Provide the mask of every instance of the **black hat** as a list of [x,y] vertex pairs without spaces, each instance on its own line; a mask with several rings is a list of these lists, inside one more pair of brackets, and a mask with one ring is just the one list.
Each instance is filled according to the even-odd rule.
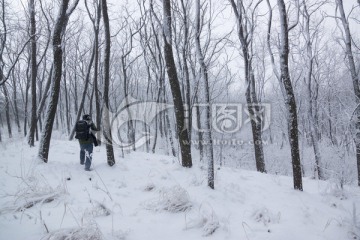
[[91,116],[88,114],[84,114],[83,116],[83,120],[91,120]]

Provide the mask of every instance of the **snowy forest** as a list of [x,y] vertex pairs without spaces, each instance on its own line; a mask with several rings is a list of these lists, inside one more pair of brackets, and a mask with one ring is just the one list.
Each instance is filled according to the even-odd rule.
[[[214,239],[288,239],[290,233],[300,232],[294,239],[360,239],[360,29],[360,0],[138,0],[134,1],[94,0],[0,0],[0,176],[1,182],[0,239],[197,239],[203,237]],[[79,164],[79,149],[77,123],[89,114],[93,124],[98,128],[94,135],[99,145],[90,152],[91,171],[85,172]],[[16,231],[21,226],[27,226],[25,231]]]

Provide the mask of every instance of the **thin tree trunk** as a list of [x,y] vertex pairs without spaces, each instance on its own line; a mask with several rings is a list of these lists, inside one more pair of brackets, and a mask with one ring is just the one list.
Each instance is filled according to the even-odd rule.
[[318,135],[317,124],[315,118],[315,113],[313,108],[314,104],[315,97],[313,93],[312,78],[314,61],[311,36],[310,35],[310,16],[308,12],[305,2],[303,8],[303,12],[305,23],[305,29],[304,34],[306,42],[307,64],[308,69],[306,77],[307,88],[308,100],[308,118],[311,142],[313,147],[315,159],[315,167],[314,165],[315,178],[319,179],[323,179],[323,176],[321,168],[321,155],[319,149],[318,141],[319,141]]
[[[176,154],[174,142],[172,134],[171,126],[169,117],[168,113],[168,109],[165,109],[164,114],[165,114],[165,118],[167,126],[167,134],[169,138],[170,145],[172,154],[175,158],[176,156]],[[165,103],[166,105],[166,102]]]
[[[153,142],[152,153],[155,153],[155,151],[157,143],[159,127],[158,128],[159,124],[159,120],[160,122],[159,118],[161,118],[160,114],[159,113],[156,117],[155,122],[155,134],[153,138]],[[159,82],[160,82],[159,85],[161,86],[159,86],[157,98],[156,102],[159,103],[160,103],[160,99],[162,87],[162,86],[161,82],[163,81],[160,77]]]
[[[45,85],[45,88],[42,97],[38,106],[37,113],[37,121],[41,122],[41,117],[42,111],[45,105],[46,100],[48,96],[48,92],[50,88],[51,84],[51,81],[53,73],[53,66],[52,64],[50,70],[49,75],[47,81]],[[41,127],[41,124],[40,125]]]
[[28,135],[27,134],[28,120],[28,94],[30,86],[30,78],[28,77],[28,73],[30,69],[30,61],[29,61],[27,66],[26,75],[26,84],[25,91],[24,112],[24,136]]
[[202,127],[201,120],[201,115],[200,108],[199,104],[198,97],[196,97],[196,107],[195,105],[196,115],[197,130],[198,136],[198,144],[200,155],[200,160],[201,162],[204,161],[204,155],[203,138],[203,132],[201,131]]
[[32,147],[34,146],[34,136],[36,128],[37,123],[36,118],[36,112],[37,108],[36,106],[37,102],[36,93],[36,86],[37,70],[36,53],[37,55],[36,48],[37,48],[36,43],[36,31],[35,10],[35,4],[34,0],[30,0],[29,2],[30,20],[30,24],[31,46],[31,95],[32,103],[31,116],[29,133],[28,142],[29,146]]
[[[96,126],[100,126],[101,124],[101,112],[99,92],[98,83],[99,58],[99,27],[101,16],[101,0],[97,0],[96,3],[96,16],[93,18],[90,13],[87,6],[87,1],[85,0],[85,5],[89,15],[90,20],[92,21],[94,34],[94,45],[95,49],[94,62],[94,70],[93,85],[95,97],[96,122]],[[101,134],[99,130],[97,133],[97,140],[99,145],[101,145]]]
[[75,65],[74,80],[73,78],[74,84],[74,110],[75,114],[77,112],[79,107],[78,100],[78,86],[77,82],[78,84],[77,77],[77,65]]
[[14,109],[15,119],[16,125],[18,129],[19,134],[21,131],[20,121],[19,116],[19,110],[17,100],[18,102],[17,93],[18,89],[17,88],[17,82],[15,78],[14,71],[12,72],[13,88],[13,93]]
[[63,50],[63,66],[64,64],[63,71],[63,77],[64,89],[65,107],[65,117],[66,127],[66,131],[69,136],[70,133],[70,116],[69,101],[69,97],[67,83],[67,64],[66,59],[67,61],[66,54],[66,50],[64,45]]
[[310,134],[311,144],[313,147],[315,159],[315,164],[314,168],[315,174],[315,178],[319,179],[323,179],[323,176],[321,168],[321,156],[318,143],[319,140],[316,128],[316,123],[314,118],[313,105],[313,98],[311,85],[312,79],[311,75],[312,69],[312,60],[310,60],[309,63],[310,65],[307,77],[307,81],[308,87],[307,91],[308,95],[308,105],[309,103],[308,110],[308,114],[309,130]]
[[210,122],[211,118],[210,105],[210,96],[209,89],[208,70],[206,66],[200,43],[200,0],[196,0],[196,15],[195,13],[196,18],[195,23],[196,21],[196,31],[195,36],[196,50],[201,69],[200,74],[203,81],[203,88],[205,95],[205,128],[204,137],[206,141],[205,149],[207,147],[205,154],[207,155],[208,167],[208,186],[214,190],[214,160],[213,147],[211,127]]
[[4,83],[2,86],[5,99],[5,113],[7,125],[8,133],[9,138],[12,138],[12,130],[10,116],[10,101],[7,88],[6,87]]
[[[123,86],[125,105],[127,106],[129,105],[128,85],[129,85],[128,80],[126,65],[126,57],[127,56],[123,55],[121,57],[121,62],[123,78]],[[127,113],[129,117],[128,126],[128,131],[127,135],[128,139],[129,142],[133,143],[132,146],[133,151],[137,150],[136,149],[135,144],[135,131],[132,119],[131,113],[129,107],[126,107]]]
[[63,132],[64,126],[64,113],[63,94],[64,94],[62,90],[61,92],[61,86],[60,84],[59,95],[59,109],[60,107],[59,111],[57,111],[56,115],[58,115],[60,120],[61,129]]
[[328,116],[329,132],[329,137],[333,145],[336,146],[337,144],[336,138],[333,135],[332,117],[332,112],[330,98],[330,93],[328,93],[327,103],[329,118]]
[[89,113],[92,117],[93,115],[93,106],[94,92],[94,88],[92,88],[89,101],[90,105],[89,103]]

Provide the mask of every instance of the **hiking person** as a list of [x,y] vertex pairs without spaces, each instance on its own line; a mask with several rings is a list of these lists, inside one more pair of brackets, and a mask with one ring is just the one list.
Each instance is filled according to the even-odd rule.
[[82,120],[77,121],[75,128],[75,138],[79,140],[80,148],[80,164],[83,165],[85,164],[85,171],[91,171],[90,166],[91,166],[93,149],[93,143],[96,147],[98,145],[97,141],[92,131],[99,131],[99,130],[92,121],[90,115],[88,114],[84,114]]

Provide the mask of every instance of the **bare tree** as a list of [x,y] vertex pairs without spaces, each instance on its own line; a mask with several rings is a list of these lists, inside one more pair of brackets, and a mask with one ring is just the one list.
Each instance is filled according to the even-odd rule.
[[355,118],[355,126],[356,132],[354,138],[356,149],[357,168],[358,180],[358,186],[360,186],[360,92],[358,72],[355,62],[353,54],[352,45],[352,37],[350,29],[349,24],[348,18],[345,13],[342,0],[336,0],[337,8],[340,14],[340,19],[343,27],[344,33],[343,40],[345,44],[345,52],[348,62],[347,61],[348,66],[351,76],[353,84],[353,88],[355,97],[355,101],[357,106],[354,112]]
[[[315,158],[315,177],[319,179],[323,179],[323,175],[321,165],[321,154],[319,148],[319,133],[318,126],[315,115],[316,114],[315,107],[318,87],[318,84],[314,78],[315,57],[313,52],[316,50],[316,40],[318,29],[311,25],[311,18],[314,13],[325,3],[323,2],[318,2],[309,6],[308,5],[305,0],[301,3],[303,4],[302,13],[304,19],[303,24],[302,34],[305,39],[305,44],[306,48],[304,52],[306,53],[306,65],[307,71],[305,76],[305,80],[307,87],[308,113],[307,113],[309,125],[309,132],[311,140],[313,147]],[[320,24],[318,22],[317,26]]]
[[90,76],[91,70],[94,60],[95,52],[98,50],[95,48],[95,44],[94,44],[92,53],[90,59],[85,79],[84,88],[81,99],[80,103],[75,119],[75,123],[71,131],[69,138],[69,140],[72,140],[74,138],[76,127],[76,122],[80,119],[81,115],[84,110],[84,107],[86,96],[88,92],[88,88],[90,80]]
[[288,38],[289,31],[296,25],[288,26],[288,18],[287,14],[286,7],[284,0],[277,0],[280,17],[280,21],[281,33],[280,39],[281,43],[280,50],[280,83],[282,86],[283,91],[284,89],[283,95],[287,112],[288,132],[291,151],[293,174],[294,185],[294,189],[302,191],[303,190],[302,181],[302,174],[300,157],[299,146],[298,129],[297,108],[296,101],[292,85],[290,76],[288,58],[289,60],[289,36]]
[[115,164],[115,160],[112,142],[112,135],[110,127],[109,110],[110,110],[109,97],[110,65],[110,43],[111,45],[110,38],[110,29],[108,13],[107,8],[107,4],[106,0],[102,0],[102,9],[105,34],[105,38],[104,61],[104,88],[103,95],[105,107],[105,111],[103,111],[103,122],[104,128],[103,130],[106,143],[107,162],[109,166],[113,166]]
[[281,82],[285,91],[285,104],[287,108],[288,114],[287,118],[288,122],[288,131],[291,150],[292,163],[294,184],[294,188],[301,191],[303,190],[302,181],[302,174],[298,138],[298,131],[297,108],[296,101],[290,77],[288,60],[289,56],[289,40],[288,33],[295,25],[288,27],[288,19],[285,5],[284,0],[278,0],[278,5],[280,16],[281,33],[280,62],[281,75],[280,76]]
[[[236,4],[234,0],[230,0],[232,7],[236,17],[238,30],[238,37],[240,41],[242,51],[245,70],[246,90],[246,95],[247,107],[250,115],[253,138],[254,144],[254,148],[257,171],[262,172],[266,172],[265,167],[264,155],[262,141],[262,121],[261,117],[258,113],[260,112],[260,106],[258,106],[258,98],[256,92],[256,85],[254,71],[252,64],[254,54],[252,48],[255,27],[256,25],[254,17],[256,9],[262,1],[262,0],[255,2],[255,5],[252,10],[249,8],[251,7],[246,8],[243,1],[241,0]],[[251,11],[248,17],[247,15],[247,11]]]
[[37,114],[36,116],[37,110],[36,84],[37,72],[37,56],[36,58],[37,53],[36,48],[37,50],[36,35],[36,30],[35,9],[35,4],[34,0],[30,0],[29,3],[30,21],[30,25],[31,47],[31,99],[32,103],[30,126],[28,139],[28,143],[30,147],[34,147],[34,136],[37,123]]
[[214,190],[214,163],[213,144],[211,128],[210,120],[211,122],[210,101],[209,82],[208,73],[208,69],[205,63],[204,56],[201,48],[200,39],[201,32],[200,25],[200,0],[196,0],[196,12],[195,16],[196,16],[195,22],[196,30],[195,36],[196,50],[198,58],[200,65],[200,73],[202,81],[202,84],[205,95],[205,128],[204,139],[207,144],[204,146],[206,149],[205,153],[207,158],[208,164],[208,186]]
[[[84,88],[81,99],[80,104],[76,111],[75,123],[71,131],[69,136],[69,140],[73,140],[75,133],[76,122],[80,119],[81,115],[84,111],[85,100],[88,93],[89,83],[90,85],[91,72],[94,61],[98,61],[98,51],[99,45],[98,41],[99,33],[99,24],[101,17],[101,10],[100,3],[96,2],[95,4],[96,8],[96,14],[94,18],[90,12],[88,5],[86,0],[85,3],[88,15],[93,25],[94,35],[94,41],[90,58],[87,68],[85,77]],[[98,64],[95,63],[94,76],[94,85],[93,92],[98,90],[97,84],[98,76]],[[96,122],[96,126],[100,126],[100,119],[98,122],[98,115],[100,118],[100,114],[97,113]],[[96,104],[100,109],[100,103],[96,98]],[[77,45],[81,44],[80,39],[77,39]],[[90,105],[93,103],[90,101]],[[97,107],[95,111],[98,111]],[[95,85],[96,82],[96,87]]]
[[182,98],[181,91],[174,59],[172,47],[172,43],[171,4],[171,0],[163,0],[163,31],[164,47],[164,51],[166,66],[167,73],[170,84],[175,109],[175,113],[177,128],[177,133],[181,152],[182,166],[187,167],[192,167],[192,161],[190,144],[187,130],[185,126],[184,109]]
[[52,131],[59,98],[61,78],[62,72],[62,59],[63,55],[62,50],[62,38],[68,21],[71,14],[74,10],[78,4],[79,0],[75,0],[72,6],[68,9],[69,4],[69,0],[62,0],[61,2],[57,20],[54,27],[52,40],[53,50],[53,67],[54,65],[53,83],[51,87],[50,98],[49,102],[45,121],[45,125],[43,130],[38,154],[40,159],[47,163],[50,143]]
[[[190,81],[189,60],[191,54],[190,52],[193,38],[191,34],[191,28],[190,13],[192,5],[192,1],[188,1],[180,0],[180,2],[175,0],[173,8],[174,17],[178,17],[179,19],[173,27],[177,27],[178,31],[175,30],[175,46],[178,60],[179,78],[181,79],[180,84],[182,88],[183,99],[186,109],[188,115],[188,119],[192,119],[192,113],[191,109],[192,105],[191,100],[191,85]],[[190,121],[186,121],[187,129],[189,133],[189,139],[191,139],[192,127],[192,121],[188,120]],[[199,16],[200,20],[203,16]]]
[[17,53],[15,58],[8,69],[7,73],[6,73],[4,68],[5,68],[4,56],[3,56],[5,48],[6,48],[7,44],[7,37],[8,33],[6,15],[6,1],[4,0],[2,2],[1,0],[0,13],[0,22],[2,26],[2,31],[0,35],[0,86],[4,84],[10,78],[11,74],[14,69],[27,45],[31,40],[31,35],[30,37],[22,46],[19,52]]
[[[120,43],[120,59],[121,73],[123,84],[123,90],[125,105],[127,106],[131,103],[129,101],[130,95],[129,91],[130,87],[130,83],[131,77],[130,75],[135,61],[142,55],[142,51],[131,59],[131,53],[135,50],[134,43],[134,39],[141,29],[144,23],[131,22],[131,15],[132,14],[128,13],[124,20],[122,28],[126,31],[122,33],[124,43]],[[129,117],[129,121],[127,123],[127,127],[128,131],[127,136],[129,142],[135,143],[135,123],[132,119],[130,109],[127,107],[126,110]],[[137,150],[134,143],[132,146],[133,151]]]
[[[100,126],[101,124],[101,112],[100,101],[98,84],[99,60],[99,46],[100,48],[99,39],[100,24],[101,16],[101,4],[100,0],[95,0],[93,1],[95,8],[94,15],[91,14],[87,3],[87,0],[85,0],[85,4],[88,15],[92,23],[94,34],[94,62],[93,83],[93,89],[95,97],[95,101],[96,121],[96,126]],[[100,132],[101,131],[97,132],[97,137],[98,143],[100,146],[101,142],[101,137]]]

